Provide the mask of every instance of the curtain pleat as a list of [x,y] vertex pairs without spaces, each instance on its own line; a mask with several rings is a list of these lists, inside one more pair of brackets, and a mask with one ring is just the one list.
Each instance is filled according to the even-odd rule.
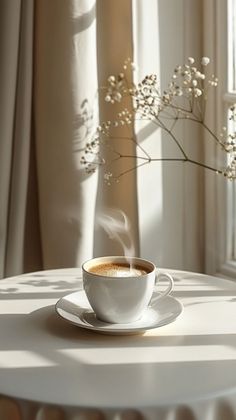
[[[108,76],[112,75],[116,75],[123,71],[123,64],[128,58],[133,59],[132,7],[132,0],[122,0],[118,2],[115,0],[97,0],[97,40],[98,48],[97,53],[99,86],[105,86]],[[128,218],[130,223],[130,227],[127,233],[130,238],[132,238],[135,256],[139,255],[138,209],[137,200],[137,184],[136,173],[135,169],[119,179],[119,183],[109,186],[104,183],[104,170],[100,170],[97,200],[97,214],[103,214],[111,209],[115,210],[114,215],[118,211],[118,217],[121,210]],[[96,256],[103,255],[123,255],[124,251],[120,244],[107,236],[103,228],[96,225],[95,247],[94,251]],[[134,126],[117,128],[114,135],[117,137],[113,142],[113,147],[118,149],[121,154],[134,156],[136,150],[135,145],[132,141],[121,139],[127,137],[134,137]],[[99,103],[100,117],[100,121],[117,120],[117,113],[124,108],[124,103],[116,105],[106,104],[103,93],[101,94]],[[137,165],[135,160],[120,159],[116,173],[112,175],[117,175]],[[112,173],[114,168],[110,163],[114,157],[109,151],[109,147],[104,151],[104,156],[107,161],[105,171]],[[126,101],[125,107],[130,110],[131,104]]]
[[11,171],[13,129],[15,102],[15,94],[17,75],[18,47],[18,43],[20,20],[20,0],[13,3],[6,0],[1,2],[0,25],[0,46],[1,66],[0,89],[1,94],[0,109],[0,130],[1,134],[0,149],[0,234],[0,274],[2,278],[5,273],[5,260],[7,235],[8,213],[8,206],[10,193],[9,190]]
[[[165,239],[163,229],[163,220],[164,216],[163,211],[163,169],[162,162],[148,164],[139,168],[137,175],[138,200],[139,218],[140,246],[140,251],[142,256],[152,260],[158,266],[166,264],[163,254],[163,243]],[[156,0],[149,0],[148,7],[146,7],[146,3],[141,0],[133,0],[133,16],[132,25],[133,29],[134,61],[139,64],[135,75],[135,82],[138,83],[147,75],[156,74],[161,84],[160,69],[159,20],[158,3]],[[159,158],[163,156],[162,149],[162,133],[160,127],[150,121],[143,121],[136,121],[135,128],[136,137],[138,142],[150,156]]]
[[86,141],[90,140],[92,131],[97,125],[97,82],[96,59],[96,13],[94,0],[56,0],[52,2],[45,0],[37,0],[36,5],[36,12],[35,47],[36,51],[35,68],[35,121],[36,153],[38,176],[40,219],[43,260],[43,268],[78,266],[86,259],[92,257],[93,251],[93,237],[94,213],[96,194],[96,175],[86,174],[80,163],[81,153]]
[[23,234],[24,230],[28,165],[28,159],[31,121],[31,91],[32,69],[32,37],[33,1],[11,1],[3,0],[0,5],[0,47],[1,65],[0,90],[1,94],[0,109],[0,232],[0,276],[6,276],[22,272]]
[[8,226],[6,250],[5,272],[5,276],[17,274],[24,270],[23,261],[24,263],[24,236],[26,213],[26,202],[28,181],[29,157],[31,134],[32,102],[32,78],[33,56],[33,9],[34,3],[30,0],[24,0],[21,4],[18,59],[16,90],[13,131],[13,137],[10,186],[8,220]]

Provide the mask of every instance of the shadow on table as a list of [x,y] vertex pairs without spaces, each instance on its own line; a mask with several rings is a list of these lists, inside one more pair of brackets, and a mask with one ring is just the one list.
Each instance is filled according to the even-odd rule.
[[82,281],[81,276],[69,275],[57,275],[59,276],[44,274],[40,274],[35,273],[30,275],[22,276],[18,282],[10,285],[10,279],[6,285],[0,281],[0,300],[29,299],[37,299],[58,298],[63,296],[73,291],[81,290],[82,286]]

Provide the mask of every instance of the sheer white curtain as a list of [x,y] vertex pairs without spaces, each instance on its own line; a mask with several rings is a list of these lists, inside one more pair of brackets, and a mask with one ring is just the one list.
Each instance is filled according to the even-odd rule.
[[[123,64],[128,57],[133,58],[133,38],[132,15],[132,1],[122,0],[118,2],[115,0],[97,0],[97,58],[99,85],[104,86],[109,75],[118,74],[123,71]],[[122,210],[128,218],[130,223],[130,229],[129,233],[133,241],[135,255],[139,255],[138,207],[137,196],[137,185],[136,172],[132,171],[119,180],[120,182],[111,186],[105,185],[102,173],[99,180],[96,211],[99,215],[110,209]],[[101,227],[95,226],[95,240],[94,249],[95,255],[101,255],[122,254],[124,251],[119,243],[109,238],[105,232]],[[115,134],[118,138],[114,141],[114,147],[117,147],[116,143],[119,142],[119,152],[128,155],[133,155],[135,152],[135,145],[129,141],[121,140],[118,136],[127,137],[134,136],[134,127],[128,127],[115,130]],[[100,101],[100,120],[105,121],[109,120],[113,121],[117,119],[117,113],[121,110],[123,105],[117,105],[106,104],[102,95]],[[133,164],[122,158],[119,163],[120,168],[117,173],[123,172]],[[108,164],[114,156],[109,156],[109,148],[105,153]],[[129,108],[130,104],[126,102],[125,106]],[[108,166],[108,170],[112,172],[112,167]]]
[[[97,195],[97,175],[86,175],[80,164],[81,152],[92,131],[98,125],[98,112],[97,75],[100,83],[111,72],[118,72],[127,55],[132,56],[132,18],[131,1],[115,1],[101,2],[93,0],[63,0],[47,1],[3,0],[0,5],[1,33],[0,49],[2,70],[0,77],[1,94],[0,193],[1,277],[38,269],[68,266],[79,266],[82,261],[96,254],[120,252],[114,242],[110,243],[109,238],[100,231],[94,245],[94,221],[96,200],[98,212],[103,212],[106,207],[121,208],[131,220],[131,228],[135,243],[135,253],[139,252],[137,217],[136,176],[135,172],[113,190],[105,187],[101,178]],[[106,119],[109,111],[101,107],[102,118]]]
[[[123,252],[115,241],[111,241],[104,231],[97,229],[94,241],[95,215],[111,208],[120,209],[125,213],[131,222],[131,234],[134,240],[136,254],[139,254],[137,196],[135,171],[118,184],[110,188],[104,184],[103,176],[97,181],[97,175],[86,175],[80,163],[82,149],[98,123],[98,85],[104,85],[107,75],[119,72],[124,61],[128,56],[132,56],[132,14],[131,1],[122,0],[118,2],[114,0],[90,1],[57,1],[49,4],[46,0],[39,0],[36,7],[35,124],[39,194],[42,248],[44,267],[77,266],[93,255],[114,254]],[[107,107],[104,100],[100,100],[100,116],[101,120],[114,119],[115,112]],[[133,146],[123,144],[127,154],[132,152]]]
[[[139,220],[140,248],[142,256],[152,259],[158,266],[199,271],[203,271],[204,229],[203,171],[198,168],[172,162],[159,162],[140,168],[138,172],[138,198]],[[159,79],[161,91],[167,89],[176,65],[185,63],[189,56],[194,56],[198,64],[202,53],[202,4],[193,0],[167,0],[149,1],[148,6],[144,0],[133,0],[133,8],[134,59],[138,64],[137,80],[141,80],[146,74],[156,73]],[[169,135],[162,132],[153,124],[143,122],[136,125],[137,139],[152,157],[178,157],[178,152]],[[189,155],[201,160],[203,143],[201,130],[197,127],[190,124],[179,123],[175,133],[178,139]]]
[[[46,268],[79,266],[84,259],[103,254],[120,253],[121,248],[94,224],[96,213],[102,213],[109,207],[123,210],[131,221],[130,231],[134,241],[135,253],[152,259],[160,265],[179,268],[201,269],[201,239],[199,231],[201,216],[197,211],[200,191],[198,173],[189,172],[195,184],[189,202],[189,174],[184,168],[156,165],[149,165],[124,177],[119,184],[109,187],[104,184],[102,177],[96,174],[86,175],[81,166],[80,159],[83,147],[98,123],[98,85],[104,84],[108,75],[118,73],[128,55],[137,62],[139,70],[135,77],[140,79],[147,73],[160,73],[160,82],[164,85],[176,64],[184,61],[186,50],[188,55],[200,54],[200,24],[201,8],[193,1],[149,0],[147,8],[144,0],[133,1],[129,0],[56,0],[52,2],[45,0],[1,0],[0,5],[0,53],[1,61],[0,84],[1,93],[0,110],[0,272],[1,277]],[[155,155],[169,151],[166,139],[149,125],[141,126],[132,127],[138,139]],[[101,120],[113,119],[117,111],[100,99],[99,106]],[[190,25],[196,28],[198,35],[185,47]],[[134,146],[124,142],[124,149],[129,153],[134,152]]]
[[97,90],[96,35],[96,4],[94,0],[84,1],[71,0],[67,1],[59,0],[51,2],[44,0],[36,1],[35,20],[36,24],[35,31],[35,106],[34,110],[40,217],[42,251],[44,267],[76,266],[93,255],[93,232],[97,179],[96,175],[86,175],[80,163],[81,152],[91,132],[98,123]]

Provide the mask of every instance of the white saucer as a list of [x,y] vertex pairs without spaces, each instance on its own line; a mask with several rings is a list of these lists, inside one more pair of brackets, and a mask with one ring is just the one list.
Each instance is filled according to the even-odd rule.
[[140,320],[127,324],[116,324],[106,323],[97,319],[88,301],[84,291],[80,289],[80,291],[72,293],[60,299],[56,305],[56,312],[63,318],[71,323],[83,328],[106,334],[136,334],[145,332],[145,331],[163,326],[172,322],[180,315],[183,310],[183,305],[175,298],[169,295],[160,299],[160,293],[154,292],[153,297],[149,306]]

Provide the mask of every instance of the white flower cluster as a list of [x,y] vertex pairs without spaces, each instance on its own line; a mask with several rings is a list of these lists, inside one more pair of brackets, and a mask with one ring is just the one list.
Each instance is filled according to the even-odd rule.
[[133,115],[126,107],[125,109],[118,113],[117,115],[117,119],[114,121],[109,121],[103,122],[97,129],[98,133],[98,137],[100,134],[108,136],[110,135],[110,131],[112,127],[116,127],[120,126],[129,125],[132,123],[133,119]]
[[231,180],[235,180],[236,178],[236,158],[235,156],[231,158],[229,163],[225,171],[224,172],[224,176]]
[[231,106],[230,109],[230,115],[229,120],[236,122],[236,104],[235,104]]
[[[227,178],[232,180],[236,178],[236,131],[233,132],[228,134],[226,133],[227,131],[226,127],[223,127],[223,130],[226,134],[226,136],[222,143],[223,148],[228,154],[229,155],[228,160],[228,164],[224,174]],[[236,122],[236,104],[235,104],[230,107],[230,115],[229,120]]]
[[[173,107],[178,108],[177,102],[182,96],[193,102],[193,98],[197,98],[203,95],[205,87],[204,84],[206,77],[203,71],[200,71],[197,67],[193,65],[195,61],[192,57],[188,57],[188,63],[182,66],[178,65],[175,69],[167,89],[161,94],[158,84],[156,75],[154,74],[146,76],[141,83],[140,83],[130,91],[130,95],[133,97],[134,103],[134,111],[143,117],[157,118],[162,111],[169,107]],[[217,87],[218,80],[213,74],[208,81],[208,86]],[[210,61],[208,57],[203,57],[201,63],[206,67]]]
[[108,84],[107,91],[105,98],[105,101],[110,103],[113,104],[116,102],[120,102],[123,96],[127,93],[126,89],[126,85],[124,82],[124,73],[120,73],[116,78],[114,75],[109,76],[107,80]]
[[137,114],[142,117],[157,117],[162,107],[161,102],[159,89],[157,81],[157,77],[154,73],[145,77],[138,85],[138,86],[133,88],[130,93],[133,98],[134,104],[134,109]]
[[[172,78],[172,80],[169,85],[170,93],[170,97],[176,96],[180,96],[184,95],[189,98],[193,97],[197,98],[203,95],[205,87],[204,84],[206,77],[204,72],[199,70],[196,66],[193,65],[195,62],[194,58],[190,57],[188,59],[188,64],[184,64],[183,66],[177,66],[174,71]],[[213,74],[207,83],[211,86],[216,87],[218,83],[218,80]],[[203,57],[201,62],[202,66],[207,66],[210,61],[208,57]]]
[[121,102],[122,98],[130,94],[130,88],[129,90],[126,74],[126,70],[130,69],[134,70],[135,68],[134,63],[132,63],[130,58],[128,58],[125,62],[123,66],[123,68],[124,72],[119,72],[118,76],[112,75],[109,76],[107,80],[107,85],[106,90],[105,101],[109,103],[113,104],[116,102]]
[[[123,71],[116,76],[112,75],[108,77],[105,96],[105,101],[110,104],[121,103],[124,97],[128,95],[132,100],[132,109],[123,108],[118,112],[115,120],[103,122],[97,129],[96,134],[91,141],[87,143],[81,161],[88,173],[93,173],[98,166],[106,164],[101,152],[101,145],[110,145],[110,138],[121,138],[121,130],[118,137],[113,135],[115,128],[129,125],[133,123],[136,117],[153,121],[170,135],[179,148],[183,158],[177,158],[178,161],[191,162],[202,167],[221,174],[230,179],[236,179],[236,132],[228,134],[225,126],[219,138],[207,127],[204,120],[207,97],[209,89],[217,87],[218,80],[213,73],[210,77],[206,69],[210,62],[209,57],[202,57],[200,69],[195,64],[194,57],[189,57],[186,64],[176,66],[167,89],[161,92],[156,74],[147,75],[139,84],[135,85],[132,81],[128,82],[129,78],[127,72],[134,68],[130,58],[126,60],[123,66]],[[183,148],[174,131],[174,127],[178,119],[184,119],[191,120],[202,125],[210,134],[217,144],[228,156],[227,168],[218,170],[203,163],[189,158]],[[125,139],[136,143],[143,155],[124,156],[112,147],[111,148],[116,155],[113,162],[120,159],[129,157],[141,161],[141,165],[137,164],[133,169],[156,160],[163,160],[152,158],[134,138],[128,138],[126,133]],[[115,176],[108,170],[104,175],[105,182],[109,185],[114,181],[118,182],[119,176]],[[230,108],[231,113],[230,120],[236,121],[236,104]],[[131,170],[122,172],[121,176]],[[167,124],[172,119],[173,123]]]
[[111,184],[111,182],[113,175],[111,172],[106,172],[104,175],[104,180],[106,184],[110,186]]

